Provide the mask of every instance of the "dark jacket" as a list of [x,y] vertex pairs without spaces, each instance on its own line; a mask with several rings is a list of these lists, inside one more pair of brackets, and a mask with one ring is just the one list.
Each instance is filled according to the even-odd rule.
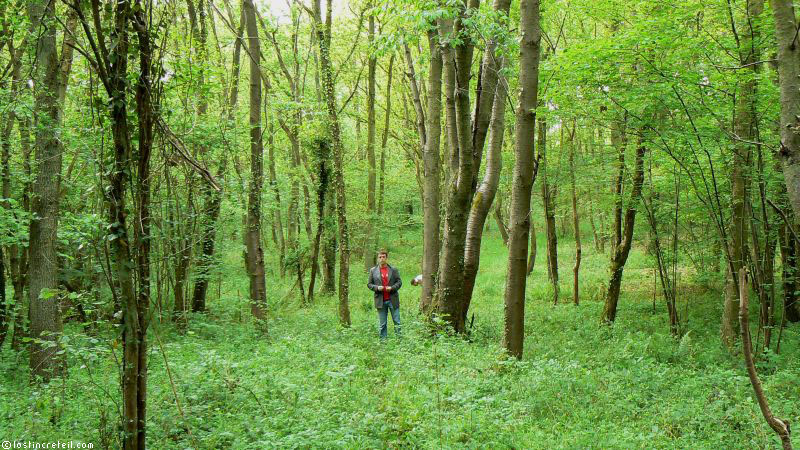
[[[367,287],[374,292],[374,304],[377,309],[383,308],[383,291],[377,291],[378,286],[382,286],[382,280],[380,270],[380,264],[370,269],[368,283]],[[399,272],[397,269],[387,264],[389,271],[389,285],[391,286],[390,297],[389,299],[393,308],[399,308],[399,296],[398,291],[402,285]]]

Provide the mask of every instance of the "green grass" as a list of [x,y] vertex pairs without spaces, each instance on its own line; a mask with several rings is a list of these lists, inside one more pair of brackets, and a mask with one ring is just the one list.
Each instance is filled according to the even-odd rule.
[[[740,357],[730,357],[720,346],[718,326],[722,303],[720,289],[705,289],[685,282],[678,304],[689,311],[688,335],[678,341],[669,336],[665,308],[659,298],[653,312],[652,296],[653,282],[649,259],[636,248],[626,268],[618,319],[613,327],[600,326],[601,293],[607,274],[607,256],[596,254],[588,241],[584,246],[581,306],[571,305],[572,242],[560,241],[562,303],[554,307],[543,263],[543,236],[539,236],[539,257],[528,287],[524,360],[507,360],[500,350],[506,249],[494,234],[487,235],[473,303],[475,318],[470,341],[457,337],[432,337],[415,313],[419,290],[408,283],[419,267],[418,230],[411,230],[390,245],[390,262],[400,269],[406,284],[400,292],[404,335],[381,344],[377,337],[377,321],[359,258],[353,258],[351,293],[352,328],[343,330],[337,323],[335,298],[321,297],[312,308],[301,309],[289,291],[291,281],[270,284],[271,313],[268,337],[257,333],[251,322],[246,301],[236,292],[248,292],[238,253],[229,250],[221,298],[211,297],[208,316],[192,315],[187,333],[180,336],[172,325],[154,320],[150,336],[150,368],[148,398],[148,447],[153,449],[216,448],[292,448],[297,447],[388,448],[778,448],[779,442],[760,415]],[[74,439],[117,447],[119,385],[112,329],[93,338],[82,335],[70,324],[70,377],[43,387],[28,384],[27,355],[4,348],[0,356],[0,437],[41,441]],[[761,374],[774,413],[794,423],[800,422],[800,365],[797,326],[784,331],[781,354],[762,364]]]

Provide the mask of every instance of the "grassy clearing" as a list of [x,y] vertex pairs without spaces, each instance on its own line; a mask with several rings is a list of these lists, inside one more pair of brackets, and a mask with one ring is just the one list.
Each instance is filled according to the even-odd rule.
[[[529,281],[524,361],[506,360],[500,350],[506,250],[498,238],[490,233],[484,245],[474,304],[475,319],[470,342],[453,337],[431,337],[414,313],[419,290],[407,283],[400,292],[405,336],[378,343],[376,317],[361,271],[353,271],[351,307],[354,327],[345,330],[336,325],[335,298],[321,298],[313,308],[300,309],[287,293],[290,284],[271,284],[272,315],[269,336],[258,335],[251,324],[246,303],[237,292],[247,292],[236,251],[228,251],[229,274],[222,285],[222,298],[210,300],[211,314],[191,317],[188,333],[180,336],[169,323],[152,323],[148,401],[148,446],[155,449],[212,448],[374,447],[595,448],[776,448],[780,445],[760,415],[741,361],[730,357],[720,347],[717,331],[721,308],[720,291],[687,284],[679,303],[689,311],[689,333],[678,342],[669,336],[664,305],[658,299],[654,313],[649,258],[635,250],[626,269],[618,321],[612,328],[599,325],[601,291],[606,278],[606,258],[585,246],[580,307],[571,306],[572,243],[561,241],[562,304],[553,307],[543,261],[542,236],[537,266]],[[117,448],[118,370],[119,347],[109,344],[113,331],[106,328],[94,339],[69,326],[70,377],[43,387],[28,385],[27,355],[4,348],[0,360],[0,435],[3,439],[60,440],[73,439]],[[797,326],[784,331],[782,353],[762,362],[762,376],[775,413],[793,423],[800,421],[800,337]],[[415,234],[406,234],[390,250],[390,259],[408,282],[419,266],[420,247]]]

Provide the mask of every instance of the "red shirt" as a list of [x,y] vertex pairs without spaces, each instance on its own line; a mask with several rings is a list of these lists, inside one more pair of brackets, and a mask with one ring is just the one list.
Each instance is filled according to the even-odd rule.
[[381,276],[383,288],[383,297],[384,301],[389,300],[390,298],[390,294],[387,288],[389,285],[389,275],[388,266],[381,266],[380,269]]

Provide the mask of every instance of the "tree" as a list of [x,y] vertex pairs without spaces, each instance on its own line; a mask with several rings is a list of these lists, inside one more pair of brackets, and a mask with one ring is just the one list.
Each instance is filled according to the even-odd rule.
[[349,235],[346,208],[345,183],[343,170],[343,157],[344,149],[342,144],[341,135],[330,56],[332,4],[331,0],[327,0],[326,23],[322,24],[320,0],[313,0],[313,15],[319,49],[323,89],[328,118],[327,125],[333,146],[334,166],[334,180],[338,226],[339,256],[339,318],[342,325],[348,328],[351,324],[349,306]]
[[250,294],[251,312],[258,321],[266,324],[266,286],[263,249],[261,245],[261,191],[263,183],[263,142],[261,130],[261,71],[259,65],[261,59],[260,42],[257,29],[255,7],[252,0],[243,0],[243,5],[246,24],[249,56],[250,79],[249,108],[250,140],[250,158],[251,176],[249,188],[245,235],[245,262],[250,282]]
[[[59,345],[62,323],[58,292],[58,266],[56,249],[60,211],[60,190],[63,147],[59,137],[67,85],[72,63],[71,37],[65,37],[60,60],[56,45],[56,14],[54,2],[38,1],[28,2],[28,15],[34,31],[39,37],[35,44],[34,82],[35,96],[34,112],[36,173],[32,191],[33,200],[29,242],[30,270],[28,277],[31,336],[34,340],[30,351],[30,366],[32,375],[48,379],[64,372],[66,362]],[[71,16],[69,28],[74,29],[76,19]]]
[[573,301],[575,305],[579,305],[579,273],[582,253],[579,215],[578,210],[575,170],[575,138],[576,126],[573,120],[573,126],[569,138],[569,167],[571,187],[573,226],[575,242],[575,261],[573,269]]
[[616,317],[618,303],[623,272],[632,244],[635,218],[644,180],[644,169],[643,162],[646,148],[641,135],[637,144],[631,192],[627,207],[623,219],[622,212],[622,175],[624,167],[625,138],[620,138],[618,146],[619,155],[618,166],[618,172],[617,197],[615,211],[615,239],[612,258],[610,264],[610,279],[608,284],[602,318],[605,323],[612,324]]
[[[440,45],[437,25],[427,32],[428,44],[431,56],[427,84],[428,97],[426,115],[421,115],[421,107],[418,107],[417,118],[418,126],[425,141],[423,151],[423,240],[423,276],[420,308],[426,316],[433,312],[434,304],[434,297],[439,279],[440,217],[440,156],[441,116],[442,106],[441,101],[443,72],[442,51]],[[412,83],[415,105],[420,104],[418,92]],[[407,51],[408,67],[413,67],[410,63],[410,55]],[[420,126],[424,117],[425,123],[424,131]],[[414,80],[412,71],[409,79]]]
[[770,0],[773,12],[777,45],[777,54],[780,94],[781,111],[780,116],[780,149],[779,154],[782,165],[789,201],[795,216],[800,218],[800,134],[798,118],[800,114],[800,48],[797,44],[797,23],[793,3],[789,0]]
[[503,345],[507,352],[518,359],[522,358],[523,349],[526,276],[530,222],[530,203],[532,187],[536,176],[537,166],[532,144],[534,141],[539,69],[541,32],[538,0],[522,0],[520,7],[520,28],[522,35],[520,47],[519,103],[516,111],[515,138],[515,160],[513,177],[510,224],[508,267],[506,277]]
[[368,164],[367,203],[367,210],[368,218],[363,251],[364,255],[364,266],[367,271],[375,265],[375,225],[377,212],[376,197],[377,172],[375,148],[376,128],[375,108],[376,92],[376,67],[377,61],[373,47],[375,39],[375,13],[369,13],[368,40],[370,46],[368,62],[367,107],[367,142],[366,149]]

